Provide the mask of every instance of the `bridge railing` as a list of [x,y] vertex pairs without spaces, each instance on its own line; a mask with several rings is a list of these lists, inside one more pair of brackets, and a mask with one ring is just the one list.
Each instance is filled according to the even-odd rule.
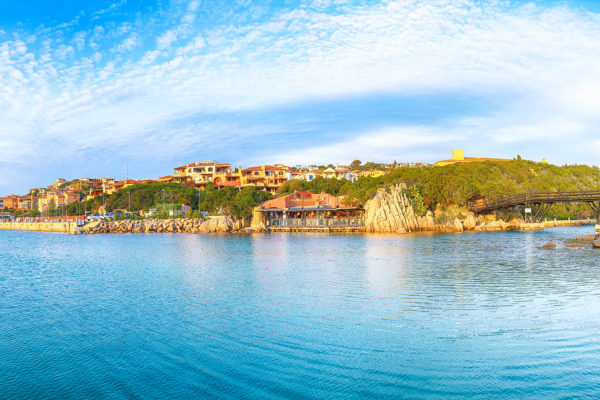
[[475,212],[492,211],[498,209],[527,204],[555,203],[558,202],[585,202],[600,201],[600,190],[593,190],[589,191],[575,191],[553,192],[529,192],[521,194],[513,195],[498,199],[483,199],[469,203],[468,207],[471,211]]

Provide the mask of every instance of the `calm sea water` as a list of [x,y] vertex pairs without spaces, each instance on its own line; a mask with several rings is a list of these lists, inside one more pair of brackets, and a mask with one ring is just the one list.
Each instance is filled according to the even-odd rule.
[[[532,233],[510,232],[501,233],[385,236],[381,235],[276,234],[255,236],[162,234],[71,236],[59,234],[0,231],[0,399],[68,398],[154,399],[177,398],[529,398],[600,398],[600,252],[587,248],[564,248],[565,239],[593,233],[592,227],[554,229]],[[556,250],[540,249],[548,240],[559,244]]]

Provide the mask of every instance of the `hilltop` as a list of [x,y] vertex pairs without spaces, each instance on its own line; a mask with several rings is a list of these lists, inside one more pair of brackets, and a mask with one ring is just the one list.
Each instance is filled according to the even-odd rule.
[[[330,180],[318,178],[311,182],[297,181],[288,181],[279,189],[279,194],[286,194],[295,190],[324,191],[331,194],[348,196],[348,200],[356,204],[365,202],[374,196],[378,188],[386,188],[399,183],[406,183],[414,197],[422,197],[424,208],[433,209],[438,205],[444,206],[451,205],[465,206],[469,200],[476,197],[495,198],[532,191],[560,191],[591,190],[600,188],[600,169],[594,166],[578,165],[555,166],[551,164],[522,160],[511,160],[507,161],[489,161],[474,163],[453,164],[444,166],[402,167],[394,169],[388,174],[378,177],[361,177],[354,182]],[[584,214],[585,208],[580,205],[557,205],[551,210],[550,215],[560,217]]]

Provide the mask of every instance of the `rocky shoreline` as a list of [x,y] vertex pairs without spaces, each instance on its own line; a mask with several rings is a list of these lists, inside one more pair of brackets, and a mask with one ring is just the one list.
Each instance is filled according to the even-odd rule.
[[81,228],[79,234],[85,234],[114,233],[215,233],[240,232],[249,227],[249,221],[242,219],[237,219],[227,216],[222,216],[205,220],[189,218],[177,219],[156,219],[134,220],[122,220],[92,223]]
[[[524,227],[522,219],[517,218],[507,221],[496,219],[494,215],[478,216],[456,206],[439,207],[420,216],[416,214],[405,192],[406,185],[398,185],[387,190],[379,189],[375,196],[364,205],[364,228],[354,228],[330,230],[326,229],[309,229],[316,231],[387,233],[434,232],[494,232],[528,228]],[[265,233],[271,230],[255,214],[252,218],[239,219],[229,216],[211,217],[207,219],[196,219],[190,218],[172,219],[121,220],[91,223],[77,230],[75,234],[122,233]],[[538,224],[541,228],[546,227],[569,225],[571,221],[552,221]],[[289,231],[299,232],[309,230],[297,227]]]
[[[404,191],[405,186],[400,185],[386,190],[380,189],[372,200],[368,201],[365,206],[364,219],[364,228],[357,230],[362,232],[379,233],[440,232],[454,232],[473,231],[478,232],[503,231],[519,228],[523,220],[515,219],[510,221],[496,220],[493,216],[477,217],[470,213],[457,207],[450,207],[427,212],[425,216],[417,216]],[[85,226],[78,233],[86,234],[109,233],[254,233],[269,232],[269,228],[255,218],[239,219],[229,216],[220,216],[204,220],[187,218],[181,219],[167,219],[125,220],[93,223]],[[354,228],[347,231],[357,232]]]

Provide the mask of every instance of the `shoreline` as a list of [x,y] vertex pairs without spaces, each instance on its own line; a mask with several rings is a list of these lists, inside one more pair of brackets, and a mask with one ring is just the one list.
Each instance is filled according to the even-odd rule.
[[226,216],[206,220],[196,219],[168,219],[126,220],[99,222],[92,222],[80,227],[75,222],[0,222],[0,230],[10,230],[66,233],[75,235],[80,234],[157,233],[187,233],[191,234],[214,233],[248,234],[257,233],[367,233],[390,234],[429,233],[498,232],[515,230],[526,231],[536,231],[556,227],[595,225],[595,220],[569,220],[547,221],[541,223],[529,224],[513,222],[508,223],[499,219],[492,224],[478,225],[473,227],[459,226],[445,226],[441,225],[429,226],[422,229],[406,230],[402,229],[397,231],[370,229],[366,227],[348,227],[342,228],[320,227],[280,227],[273,229],[263,226],[253,226],[248,219],[236,219]]

